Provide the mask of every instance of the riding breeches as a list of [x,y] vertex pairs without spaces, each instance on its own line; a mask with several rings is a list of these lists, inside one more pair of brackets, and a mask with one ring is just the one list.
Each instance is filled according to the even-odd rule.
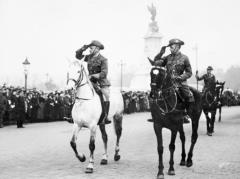
[[182,84],[178,87],[179,89],[180,95],[183,97],[186,102],[194,102],[194,97],[191,91],[190,90],[189,86],[185,85],[186,84]]
[[109,101],[110,95],[110,91],[109,86],[103,86],[101,89],[101,91],[105,99],[103,100],[108,101]]

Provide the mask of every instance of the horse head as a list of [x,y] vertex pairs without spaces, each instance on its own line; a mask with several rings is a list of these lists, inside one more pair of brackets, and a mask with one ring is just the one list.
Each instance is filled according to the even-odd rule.
[[226,81],[222,82],[217,81],[216,84],[216,93],[219,100],[222,98],[224,89],[225,82]]
[[150,74],[151,84],[150,82],[151,90],[154,94],[155,93],[162,89],[163,87],[164,82],[166,78],[167,72],[166,74],[166,69],[162,67],[159,67],[155,66],[153,67],[152,68]]
[[[76,97],[81,98],[89,98],[94,94],[94,90],[92,85],[89,79],[88,75],[88,71],[86,70],[86,66],[85,62],[77,60],[70,63],[70,72],[67,81],[67,83],[68,85],[71,80],[73,83],[73,88],[75,89],[76,93]],[[88,97],[83,97],[83,96],[87,96]],[[85,88],[86,87],[88,88]]]
[[158,92],[171,87],[173,86],[172,74],[170,72],[169,73],[165,67],[157,66],[155,64],[152,60],[148,58],[152,66],[152,68],[150,74],[151,83],[150,83],[152,95],[153,94],[159,93]]

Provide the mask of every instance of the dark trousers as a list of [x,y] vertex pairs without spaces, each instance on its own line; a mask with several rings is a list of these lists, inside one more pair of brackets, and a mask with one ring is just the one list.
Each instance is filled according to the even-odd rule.
[[3,124],[3,119],[5,111],[4,113],[4,111],[0,111],[0,126],[4,125]]
[[25,113],[26,112],[22,111],[18,113],[17,121],[17,125],[18,129],[19,127],[23,127],[23,123],[25,118]]

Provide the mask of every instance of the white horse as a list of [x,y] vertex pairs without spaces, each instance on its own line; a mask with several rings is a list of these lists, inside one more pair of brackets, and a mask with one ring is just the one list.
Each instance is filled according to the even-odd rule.
[[[76,93],[75,96],[75,101],[74,105],[72,109],[72,116],[74,124],[73,125],[73,132],[70,144],[75,153],[77,158],[83,163],[86,159],[85,155],[82,153],[78,153],[76,144],[77,136],[82,127],[86,127],[86,128],[90,129],[90,142],[89,146],[90,152],[90,156],[89,163],[85,171],[87,173],[92,173],[94,165],[94,156],[95,142],[96,132],[99,120],[102,112],[102,108],[100,98],[93,87],[91,82],[89,79],[88,74],[86,68],[84,64],[86,62],[78,61],[74,61],[72,64],[77,68],[78,74],[78,78],[70,78],[68,81],[72,80],[74,83]],[[119,150],[120,150],[119,145],[119,141],[121,136],[122,130],[122,122],[124,105],[122,96],[119,90],[115,91],[111,89],[110,92],[110,107],[108,116],[110,120],[113,119],[113,123],[116,135],[117,136],[115,150],[114,160],[117,161],[120,159]],[[104,153],[102,157],[101,164],[107,164],[108,158],[107,149],[107,145],[108,137],[105,129],[105,125],[101,124],[99,127],[102,134],[102,138],[104,143]]]

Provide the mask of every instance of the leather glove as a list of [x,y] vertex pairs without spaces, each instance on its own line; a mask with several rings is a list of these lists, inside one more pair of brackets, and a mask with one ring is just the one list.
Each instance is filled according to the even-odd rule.
[[162,46],[160,53],[163,54],[165,53],[167,46]]
[[83,57],[82,53],[90,46],[88,45],[83,45],[81,48],[76,51],[76,58],[78,59],[82,59]]
[[82,51],[82,52],[86,50],[89,46],[90,45],[84,45],[77,51]]

